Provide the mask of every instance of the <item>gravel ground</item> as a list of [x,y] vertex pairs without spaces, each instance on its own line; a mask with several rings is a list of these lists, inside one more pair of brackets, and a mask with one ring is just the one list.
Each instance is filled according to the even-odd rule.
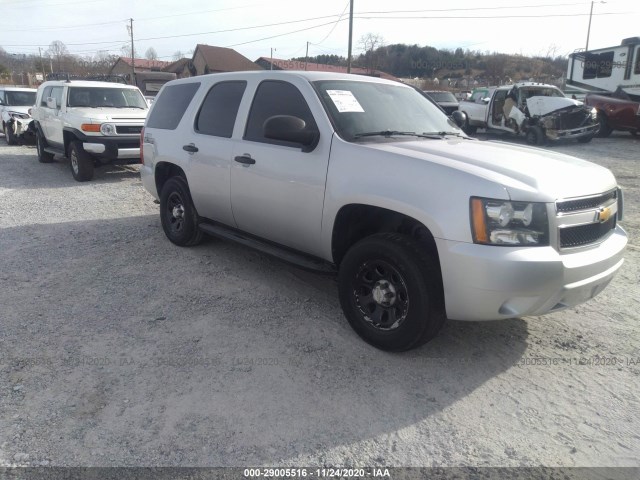
[[142,189],[136,166],[100,169],[94,182],[79,184],[72,179],[67,163],[39,164],[33,147],[8,147],[0,140],[0,466],[260,466],[639,466],[640,450],[640,287],[640,232],[639,141],[624,133],[583,145],[573,143],[549,148],[595,161],[613,170],[626,193],[625,223],[631,238],[625,264],[610,286],[595,300],[570,310],[545,316],[484,323],[448,322],[437,338],[419,350],[393,355],[369,347],[354,334],[341,313],[334,279],[309,273],[232,243],[210,240],[195,248],[179,249],[165,239],[153,199]]

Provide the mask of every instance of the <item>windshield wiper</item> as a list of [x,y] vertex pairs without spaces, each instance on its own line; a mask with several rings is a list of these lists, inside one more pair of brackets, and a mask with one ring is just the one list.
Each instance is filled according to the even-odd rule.
[[371,132],[366,132],[358,133],[354,134],[354,138],[368,137],[373,136],[382,136],[386,137],[395,136],[413,136],[425,138],[438,138],[436,137],[432,136],[436,134],[419,134],[415,132],[404,131],[386,130]]
[[423,135],[437,136],[441,137],[446,136],[453,136],[466,137],[465,135],[459,132],[445,131],[441,131],[439,132],[424,132]]

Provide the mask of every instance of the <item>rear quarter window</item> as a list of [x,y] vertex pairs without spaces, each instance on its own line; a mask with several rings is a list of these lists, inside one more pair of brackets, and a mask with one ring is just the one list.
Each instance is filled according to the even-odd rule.
[[176,129],[190,103],[201,84],[198,82],[167,86],[158,96],[155,101],[147,122],[147,127],[172,130]]

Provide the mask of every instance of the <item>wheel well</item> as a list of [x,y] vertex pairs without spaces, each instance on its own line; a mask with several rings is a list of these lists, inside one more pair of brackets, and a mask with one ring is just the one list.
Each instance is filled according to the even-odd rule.
[[155,167],[155,178],[156,188],[159,195],[166,181],[175,176],[182,176],[186,181],[186,176],[184,171],[178,166],[174,164],[167,162],[159,162]]
[[64,130],[63,133],[64,150],[66,155],[70,154],[69,153],[69,147],[71,143],[72,142],[78,140],[78,138],[71,132]]
[[387,232],[401,233],[412,237],[423,243],[429,253],[439,266],[439,260],[436,243],[432,234],[427,227],[413,218],[397,212],[383,208],[360,204],[353,204],[342,207],[336,216],[332,236],[332,253],[335,264],[339,265],[350,247],[360,240],[372,234]]

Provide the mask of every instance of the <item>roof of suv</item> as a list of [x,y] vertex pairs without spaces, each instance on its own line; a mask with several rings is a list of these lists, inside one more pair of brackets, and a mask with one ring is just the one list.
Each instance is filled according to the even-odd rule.
[[244,71],[220,73],[216,73],[200,76],[185,78],[171,81],[167,85],[178,83],[185,83],[191,81],[197,82],[207,78],[218,78],[222,80],[229,79],[269,78],[280,78],[284,79],[297,77],[306,79],[310,82],[324,80],[342,80],[380,83],[392,85],[398,85],[399,83],[394,81],[363,75],[328,72],[312,72],[300,70],[284,71],[265,70],[261,71]]

